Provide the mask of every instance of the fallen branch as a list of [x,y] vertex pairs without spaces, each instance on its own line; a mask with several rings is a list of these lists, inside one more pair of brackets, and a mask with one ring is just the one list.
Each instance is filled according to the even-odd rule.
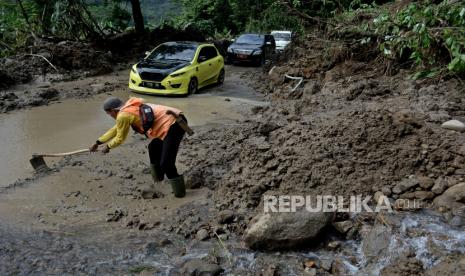
[[7,48],[7,49],[12,50],[13,50],[10,46],[1,40],[0,39],[0,44]]
[[41,55],[35,54],[26,54],[22,56],[31,56],[40,57],[44,59],[53,69],[58,72],[59,71],[48,59]]
[[295,87],[290,91],[293,92],[300,86],[300,85],[303,81],[303,77],[296,77],[290,76],[286,74],[285,73],[285,77],[291,79],[295,80],[299,80],[299,81]]

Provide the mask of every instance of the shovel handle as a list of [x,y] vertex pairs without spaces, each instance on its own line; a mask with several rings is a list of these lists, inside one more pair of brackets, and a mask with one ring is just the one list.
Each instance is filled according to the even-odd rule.
[[71,155],[82,153],[88,152],[91,150],[87,149],[80,149],[82,150],[77,150],[75,151],[62,153],[48,154],[35,154],[32,156],[39,157],[59,157]]

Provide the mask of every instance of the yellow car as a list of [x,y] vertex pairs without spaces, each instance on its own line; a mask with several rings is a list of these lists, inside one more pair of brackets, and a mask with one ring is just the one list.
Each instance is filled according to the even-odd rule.
[[129,79],[129,88],[135,92],[150,94],[165,95],[180,95],[195,94],[201,88],[207,85],[216,83],[221,85],[225,79],[224,60],[217,49],[213,44],[200,43],[196,42],[166,42],[158,46],[150,52],[146,53],[146,57],[141,61],[132,66]]

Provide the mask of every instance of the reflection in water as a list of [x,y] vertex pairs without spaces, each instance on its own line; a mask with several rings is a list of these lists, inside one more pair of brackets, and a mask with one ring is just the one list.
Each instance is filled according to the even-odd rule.
[[[16,179],[28,177],[34,172],[29,163],[32,153],[43,153],[66,152],[88,147],[107,129],[113,125],[113,120],[102,111],[101,104],[108,95],[100,95],[91,99],[85,100],[66,100],[61,103],[48,106],[37,107],[29,110],[22,110],[9,114],[1,115],[0,120],[0,140],[2,144],[0,151],[0,174],[1,178],[0,187],[13,183]],[[225,101],[223,97],[205,95],[197,95],[184,98],[178,98],[154,97],[123,92],[119,92],[112,95],[125,99],[129,96],[141,97],[150,102],[176,107],[183,110],[192,126],[202,125],[208,123],[220,122],[231,119],[241,119],[240,110],[241,105],[248,106],[253,101],[237,98],[230,102]],[[53,163],[52,159],[46,159],[48,163]]]

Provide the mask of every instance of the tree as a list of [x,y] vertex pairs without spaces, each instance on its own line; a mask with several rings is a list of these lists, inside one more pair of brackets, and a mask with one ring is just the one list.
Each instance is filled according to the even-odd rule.
[[131,0],[132,11],[135,28],[136,32],[144,32],[145,28],[144,27],[144,21],[140,6],[140,1],[138,0]]

